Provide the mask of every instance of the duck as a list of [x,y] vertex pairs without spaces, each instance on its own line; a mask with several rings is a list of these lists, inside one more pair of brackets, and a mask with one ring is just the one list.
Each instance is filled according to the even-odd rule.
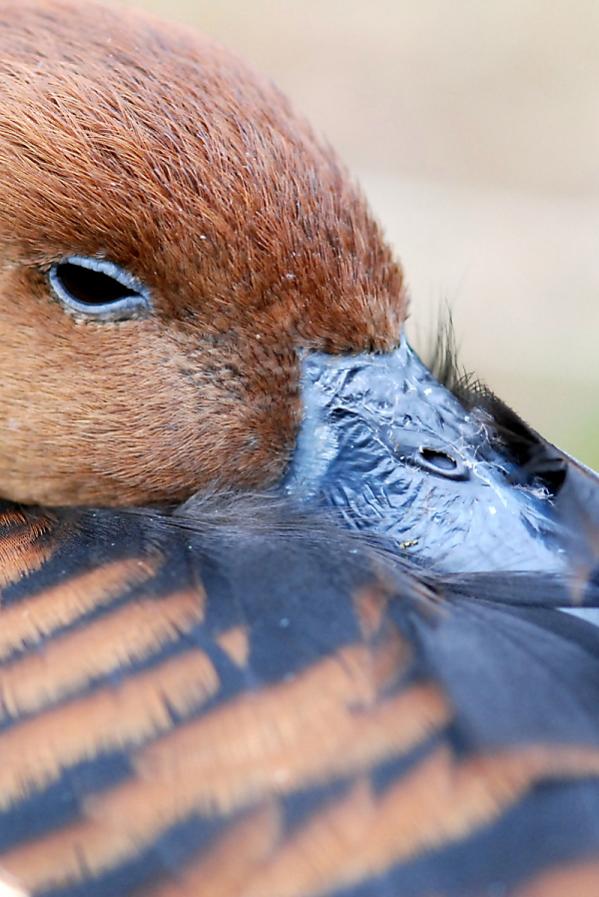
[[485,388],[461,374],[448,339],[428,366],[411,348],[403,332],[409,304],[404,274],[360,190],[336,155],[270,82],[212,40],[144,13],[74,0],[1,0],[0,7],[0,543],[0,893],[4,897],[558,897],[599,893],[599,634],[591,616],[599,603],[599,477],[545,439]]

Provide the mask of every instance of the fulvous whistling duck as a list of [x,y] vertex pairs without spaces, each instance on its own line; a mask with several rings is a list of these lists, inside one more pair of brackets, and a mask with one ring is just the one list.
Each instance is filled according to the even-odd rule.
[[72,0],[0,0],[0,802],[0,896],[9,897],[595,897],[599,892],[599,634],[579,613],[599,602],[599,482],[595,475],[548,443],[487,391],[457,376],[448,351],[427,368],[401,334],[407,306],[403,273],[352,177],[275,87],[211,40],[145,15]]

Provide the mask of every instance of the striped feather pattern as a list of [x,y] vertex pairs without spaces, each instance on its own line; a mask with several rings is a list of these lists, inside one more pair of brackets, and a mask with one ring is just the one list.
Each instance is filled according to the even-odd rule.
[[525,579],[516,577],[507,602],[490,576],[429,580],[348,537],[337,536],[335,570],[330,566],[330,533],[301,521],[249,515],[241,505],[233,525],[198,512],[195,520],[148,513],[71,511],[44,517],[7,506],[0,517],[0,894],[6,897],[326,897],[470,897],[596,894],[599,880],[599,682],[597,629],[529,600]]

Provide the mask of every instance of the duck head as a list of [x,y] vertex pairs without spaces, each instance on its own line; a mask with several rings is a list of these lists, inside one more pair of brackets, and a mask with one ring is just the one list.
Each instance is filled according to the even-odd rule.
[[127,504],[180,500],[202,486],[263,487],[279,479],[290,457],[301,418],[298,348],[336,352],[386,351],[397,344],[405,308],[402,275],[362,197],[331,150],[319,142],[276,89],[219,46],[144,16],[66,0],[14,2],[0,6],[0,330],[3,344],[0,365],[0,494],[19,501],[52,504]]
[[402,272],[361,194],[331,149],[319,140],[274,87],[212,42],[144,15],[68,0],[9,1],[0,4],[0,328],[4,342],[0,363],[0,495],[15,501],[50,505],[176,503],[203,489],[263,489],[278,484],[298,499],[336,508],[360,526],[390,537],[422,558],[438,557],[440,544],[460,569],[502,566],[553,568],[567,548],[557,504],[596,509],[597,481],[499,407],[464,401],[431,375],[400,337],[407,306]]

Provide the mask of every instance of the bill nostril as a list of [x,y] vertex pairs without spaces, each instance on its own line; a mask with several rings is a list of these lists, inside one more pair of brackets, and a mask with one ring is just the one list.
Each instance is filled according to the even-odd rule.
[[463,461],[457,459],[445,451],[424,446],[420,446],[415,455],[415,461],[422,468],[436,475],[455,480],[463,480],[468,479],[469,473],[467,468]]
[[340,423],[349,420],[358,416],[355,412],[345,408],[337,407],[332,410],[329,417],[332,423]]

